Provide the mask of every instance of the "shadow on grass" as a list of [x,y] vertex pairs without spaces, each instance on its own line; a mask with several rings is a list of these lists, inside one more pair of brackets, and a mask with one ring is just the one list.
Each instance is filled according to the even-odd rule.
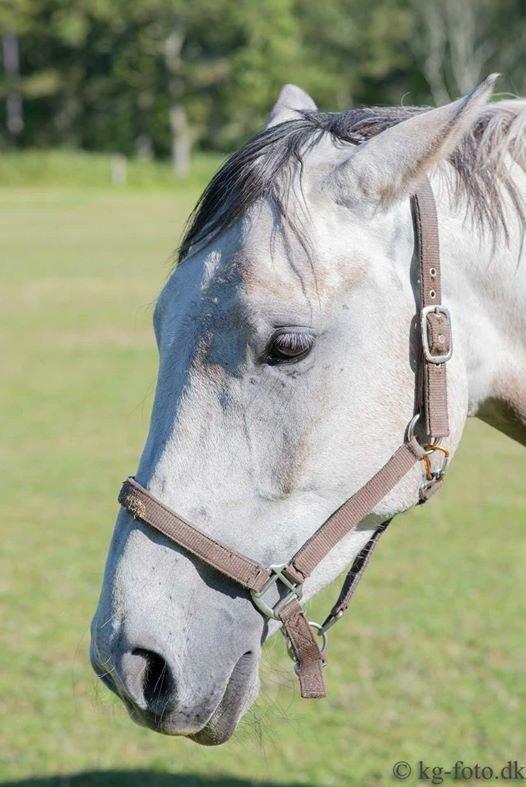
[[[201,776],[197,774],[175,775],[148,770],[135,770],[131,771],[115,770],[89,771],[68,775],[60,775],[45,777],[34,777],[25,779],[0,782],[3,787],[285,787],[284,783],[254,780],[237,779],[230,776],[220,777],[211,777]],[[306,787],[304,782],[287,783],[287,787]]]

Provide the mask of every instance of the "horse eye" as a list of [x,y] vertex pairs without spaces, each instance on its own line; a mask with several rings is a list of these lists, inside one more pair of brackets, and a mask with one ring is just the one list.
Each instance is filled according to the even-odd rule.
[[314,341],[314,337],[310,334],[306,332],[295,331],[281,331],[273,336],[268,345],[265,359],[268,364],[275,364],[298,361],[306,356],[312,348]]

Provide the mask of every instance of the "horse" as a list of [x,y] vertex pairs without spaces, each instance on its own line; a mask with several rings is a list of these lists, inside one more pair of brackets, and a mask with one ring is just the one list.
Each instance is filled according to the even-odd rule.
[[[191,216],[175,267],[155,304],[153,322],[159,354],[158,378],[149,431],[135,477],[142,487],[216,541],[267,565],[283,564],[352,493],[361,488],[399,444],[414,412],[419,346],[414,314],[419,282],[414,268],[415,226],[409,200],[427,178],[435,195],[440,236],[443,296],[451,314],[456,349],[447,364],[449,435],[445,443],[450,458],[455,455],[467,417],[478,417],[526,446],[526,279],[524,269],[526,101],[491,101],[493,75],[463,98],[438,108],[415,107],[357,108],[342,112],[320,112],[309,94],[290,84],[282,89],[264,129],[227,160],[207,186]],[[207,746],[225,742],[259,694],[258,669],[263,642],[280,627],[279,621],[264,619],[244,589],[122,507],[117,518],[98,605],[92,624],[91,659],[96,674],[119,696],[136,722],[165,734],[185,736]],[[422,472],[418,462],[320,562],[302,589],[307,601],[354,561],[383,523],[418,504]]]

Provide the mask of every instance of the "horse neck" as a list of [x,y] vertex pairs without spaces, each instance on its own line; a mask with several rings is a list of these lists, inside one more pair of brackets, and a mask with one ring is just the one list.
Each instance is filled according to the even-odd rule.
[[478,417],[526,446],[526,247],[523,228],[510,210],[508,223],[509,243],[503,233],[495,239],[489,230],[483,232],[464,219],[462,211],[456,210],[444,199],[439,204],[445,297],[452,307],[455,321],[454,332],[458,339],[457,345],[466,369],[468,388],[468,414]]

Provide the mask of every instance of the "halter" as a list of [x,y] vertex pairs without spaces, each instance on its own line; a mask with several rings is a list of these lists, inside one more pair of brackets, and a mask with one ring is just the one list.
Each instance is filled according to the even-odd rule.
[[[449,310],[441,304],[441,275],[436,205],[430,184],[426,179],[419,190],[411,198],[419,271],[420,306],[419,310],[420,358],[416,375],[415,413],[408,426],[404,442],[376,474],[328,518],[300,548],[287,564],[265,566],[215,540],[183,519],[153,496],[131,476],[124,482],[118,498],[121,505],[133,516],[162,533],[184,550],[248,590],[255,606],[265,618],[280,621],[299,679],[302,698],[317,698],[326,696],[322,668],[326,664],[327,631],[343,616],[374,549],[390,520],[379,526],[355,559],[346,577],[338,599],[322,624],[309,621],[301,606],[303,584],[334,547],[363,520],[418,462],[423,462],[424,478],[419,490],[419,503],[424,503],[440,488],[448,460],[448,451],[440,441],[449,434],[446,369],[445,364],[452,356],[451,320]],[[268,601],[268,594],[276,585],[281,596],[274,605]],[[415,434],[418,423],[428,439],[420,443]],[[431,460],[436,454],[441,459],[436,468]]]

